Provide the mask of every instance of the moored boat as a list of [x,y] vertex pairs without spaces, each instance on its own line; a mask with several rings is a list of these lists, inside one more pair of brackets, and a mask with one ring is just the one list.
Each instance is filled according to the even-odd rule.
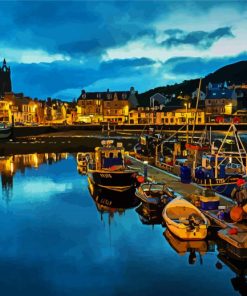
[[162,213],[162,217],[166,223],[167,227],[172,233],[178,237],[183,240],[201,240],[207,237],[207,230],[209,223],[207,219],[201,211],[192,204],[186,200],[181,197],[177,197],[169,203],[167,204]]
[[92,183],[100,187],[105,188],[112,191],[118,192],[122,192],[130,190],[136,186],[137,182],[136,178],[138,174],[138,169],[129,168],[125,161],[125,151],[121,143],[117,143],[115,147],[112,140],[103,140],[102,143],[103,147],[96,147],[95,152],[88,161],[87,172],[89,178]]
[[140,136],[138,143],[134,146],[134,149],[135,157],[140,160],[144,161],[148,161],[149,164],[154,164],[155,162],[155,153],[156,145],[159,143],[161,136],[160,134],[154,134],[153,131],[148,134],[144,134]]
[[135,195],[145,204],[145,206],[149,208],[149,210],[157,210],[157,208],[159,208],[163,209],[166,204],[175,197],[174,191],[165,184],[163,183],[155,183],[149,182],[141,184],[136,190],[136,191]]

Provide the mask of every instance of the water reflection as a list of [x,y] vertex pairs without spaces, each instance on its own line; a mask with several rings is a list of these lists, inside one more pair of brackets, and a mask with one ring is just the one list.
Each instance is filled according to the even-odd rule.
[[[226,256],[224,249],[215,239],[199,242],[184,242],[175,237],[161,226],[162,219],[158,212],[150,211],[140,204],[134,193],[128,195],[112,193],[88,183],[86,176],[78,174],[75,156],[67,158],[67,154],[31,154],[6,157],[0,159],[0,167],[3,191],[6,193],[12,191],[13,199],[7,211],[4,203],[0,207],[0,222],[2,226],[0,234],[0,268],[3,272],[0,281],[2,295],[18,295],[20,290],[26,295],[108,295],[152,295],[164,292],[168,295],[177,295],[204,296],[220,294],[229,295],[246,295],[246,265],[240,264]],[[208,285],[216,279],[218,285]],[[21,279],[13,285],[12,282],[17,278]],[[158,225],[152,228],[147,225]]]
[[184,255],[189,252],[188,261],[189,264],[193,264],[195,263],[197,259],[197,254],[201,265],[203,263],[202,258],[202,257],[208,250],[208,248],[207,241],[203,240],[199,241],[183,241],[176,237],[175,237],[167,228],[163,234],[168,242],[172,248],[174,250],[180,255]]
[[139,199],[135,197],[135,189],[133,189],[130,193],[128,190],[128,194],[127,194],[123,192],[117,192],[117,193],[107,189],[99,187],[95,185],[91,182],[89,178],[88,179],[88,186],[90,194],[94,201],[96,205],[97,210],[101,213],[101,218],[104,213],[108,213],[112,220],[114,216],[117,212],[120,216],[124,213],[126,209],[129,209],[135,207],[140,203]]
[[231,278],[231,283],[235,291],[237,291],[239,294],[244,296],[247,295],[247,262],[243,261],[244,262],[240,262],[231,258],[224,253],[219,253],[218,256],[219,262],[216,263],[216,268],[222,270],[224,270],[224,264],[228,267],[235,273],[235,277]]
[[12,192],[14,184],[14,176],[18,171],[24,176],[26,168],[33,168],[38,169],[40,165],[45,164],[51,165],[54,163],[59,161],[63,159],[67,159],[68,155],[67,153],[46,153],[42,154],[35,153],[31,154],[19,155],[6,156],[0,157],[0,170],[1,174],[2,192],[2,197],[8,204],[12,198]]
[[162,216],[162,210],[158,209],[156,210],[158,211],[151,210],[146,207],[145,204],[141,204],[137,209],[136,207],[136,211],[142,224],[147,225],[157,225],[162,224],[163,221]]

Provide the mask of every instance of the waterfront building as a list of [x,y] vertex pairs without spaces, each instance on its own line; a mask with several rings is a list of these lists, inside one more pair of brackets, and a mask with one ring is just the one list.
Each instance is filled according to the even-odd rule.
[[77,100],[77,122],[84,123],[98,123],[102,121],[103,121],[103,100],[105,95],[104,94],[106,93],[98,92],[87,92],[83,90],[82,89],[81,94]]
[[0,122],[11,122],[11,115],[10,106],[10,102],[5,101],[0,99]]
[[130,110],[129,113],[129,124],[136,124],[134,125],[141,124],[150,124],[151,121],[150,116],[152,116],[149,107],[138,107],[138,108]]
[[146,124],[155,125],[185,125],[188,121],[188,124],[193,124],[194,120],[198,124],[205,124],[205,112],[202,107],[197,110],[197,114],[194,112],[196,111],[195,107],[191,108],[189,104],[187,106],[165,106],[162,110],[158,108],[154,109],[154,110],[148,107],[140,107],[136,109],[130,110],[129,115],[129,124],[141,124],[148,125]]
[[38,122],[37,113],[38,104],[32,99],[23,95],[23,93],[20,93],[6,92],[3,97],[4,101],[9,103],[10,112],[9,117],[9,121],[11,121],[11,117],[13,116],[15,124],[16,123],[36,123]]
[[229,89],[223,84],[211,84],[211,82],[208,86],[207,93],[205,100],[205,104],[206,110],[205,110],[209,117],[209,121],[210,121],[217,116],[222,115],[228,117],[226,116],[231,116],[237,109],[237,95],[235,89]]
[[132,86],[129,91],[111,91],[107,90],[106,92],[87,92],[83,89],[80,96],[77,100],[77,121],[87,123],[111,122],[120,123],[128,123],[129,109],[136,107],[138,103],[136,97],[136,92]]
[[12,91],[11,80],[11,72],[10,67],[8,67],[5,59],[4,58],[2,65],[2,67],[0,67],[0,95],[4,95],[5,92],[10,92]]
[[69,124],[74,124],[76,122],[77,118],[77,109],[76,102],[70,102],[72,103],[68,103],[64,104],[66,105],[66,123]]
[[44,103],[43,101],[44,115],[44,122],[47,123],[52,124],[50,123],[60,124],[65,123],[67,119],[67,112],[68,104],[58,99],[54,99],[48,98],[47,99]]
[[111,92],[108,90],[106,94],[106,96],[103,101],[103,121],[110,122],[114,122],[122,124],[122,123],[126,123],[128,122],[129,110],[129,102],[128,100],[129,92],[120,92],[122,91]]

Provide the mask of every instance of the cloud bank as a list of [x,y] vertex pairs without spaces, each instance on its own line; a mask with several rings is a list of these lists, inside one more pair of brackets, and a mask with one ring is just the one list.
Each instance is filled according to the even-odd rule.
[[174,1],[134,1],[130,6],[127,1],[87,2],[81,1],[69,3],[64,1],[26,2],[0,2],[0,29],[1,33],[0,46],[0,59],[6,58],[12,70],[13,91],[22,92],[33,97],[44,98],[48,96],[71,100],[79,95],[82,88],[92,91],[111,89],[119,90],[128,89],[133,86],[140,92],[156,87],[208,74],[227,64],[246,59],[246,51],[247,45],[245,29],[247,25],[247,10],[244,2],[228,1],[221,2],[189,1],[178,2]]

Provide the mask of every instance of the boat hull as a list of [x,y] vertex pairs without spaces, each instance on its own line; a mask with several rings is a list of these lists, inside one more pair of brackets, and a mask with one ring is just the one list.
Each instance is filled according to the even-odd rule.
[[216,179],[204,179],[206,180],[200,179],[195,179],[195,182],[198,184],[208,188],[212,189],[218,193],[224,195],[228,197],[231,197],[231,194],[236,185],[237,180],[243,176],[240,175],[236,175],[232,176],[228,176],[227,179],[220,178]]
[[116,195],[116,192],[94,185],[88,178],[88,182],[89,186],[88,186],[90,194],[94,200],[98,208],[102,210],[107,210],[111,211],[115,209],[126,209],[135,207],[139,205],[140,201],[136,198],[134,193],[136,189],[132,188],[125,192],[118,192]]
[[97,171],[91,170],[89,169],[87,173],[89,178],[92,183],[100,187],[105,188],[109,190],[120,192],[123,192],[135,187],[137,182],[136,179],[137,171],[131,170],[114,172],[102,170],[103,171]]
[[167,228],[177,237],[182,240],[202,240],[206,238],[207,234],[207,228],[201,228],[201,225],[198,230],[196,229],[192,230],[188,230],[188,228],[186,227],[178,227],[181,225],[175,225],[171,224],[168,222],[166,222]]

